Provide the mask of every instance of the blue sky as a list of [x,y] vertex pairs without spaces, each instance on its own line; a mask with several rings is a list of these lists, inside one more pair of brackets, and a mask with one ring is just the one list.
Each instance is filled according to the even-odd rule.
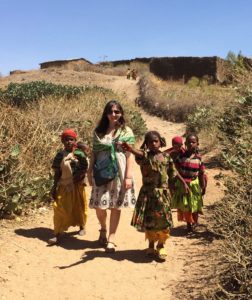
[[82,57],[94,63],[105,60],[112,60],[131,59],[136,57],[189,56],[218,56],[225,58],[228,52],[232,51],[237,54],[240,50],[244,56],[252,57],[252,0],[136,0],[24,0],[0,0],[0,74],[7,75],[12,70],[19,69],[23,70],[38,69],[39,63],[52,60],[70,59]]

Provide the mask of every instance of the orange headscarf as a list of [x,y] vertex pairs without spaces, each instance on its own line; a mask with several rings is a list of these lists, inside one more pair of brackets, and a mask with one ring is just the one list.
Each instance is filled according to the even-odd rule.
[[77,134],[71,129],[65,129],[61,135],[61,139],[62,141],[65,137],[69,136],[75,139],[76,141],[77,137]]

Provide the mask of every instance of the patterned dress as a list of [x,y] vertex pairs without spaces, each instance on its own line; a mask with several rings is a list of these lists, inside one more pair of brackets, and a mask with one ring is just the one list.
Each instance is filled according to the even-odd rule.
[[149,152],[144,152],[144,157],[140,158],[136,156],[136,162],[140,165],[142,176],[143,184],[140,190],[131,223],[138,231],[145,232],[150,232],[145,236],[150,240],[159,240],[152,235],[151,232],[155,233],[165,231],[167,239],[167,233],[172,225],[171,202],[170,193],[168,187],[168,179],[171,180],[174,176],[175,170],[173,162],[169,154],[163,152],[163,160],[162,162],[158,160]]
[[[134,179],[133,181],[133,185],[131,189],[125,189],[123,183],[125,175],[126,163],[126,157],[124,152],[120,146],[115,146],[115,151],[116,159],[118,167],[118,172],[117,176],[113,180],[108,183],[101,186],[96,186],[94,178],[93,183],[89,205],[90,208],[97,208],[106,209],[115,208],[119,209],[129,207],[134,208],[136,201],[134,186]],[[111,134],[107,134],[99,140],[100,143],[106,145],[110,145],[124,137],[129,136],[134,137],[132,130],[128,126],[124,129],[118,131],[113,137]],[[104,159],[111,154],[110,150],[103,151],[98,151],[94,153],[95,159],[100,160]]]

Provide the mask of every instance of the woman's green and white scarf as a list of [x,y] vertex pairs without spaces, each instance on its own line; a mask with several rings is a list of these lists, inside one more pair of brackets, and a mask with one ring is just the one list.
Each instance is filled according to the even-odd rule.
[[124,127],[126,128],[119,128],[116,132],[114,137],[113,138],[111,143],[104,142],[100,139],[96,133],[97,132],[94,132],[93,143],[93,151],[95,152],[106,151],[110,151],[111,153],[112,160],[116,160],[115,152],[116,150],[115,143],[118,142],[126,142],[131,145],[135,143],[135,139],[134,135],[132,131],[129,127]]

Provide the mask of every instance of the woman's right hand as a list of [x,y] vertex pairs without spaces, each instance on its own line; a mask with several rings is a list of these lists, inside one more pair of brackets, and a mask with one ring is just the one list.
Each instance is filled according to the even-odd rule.
[[124,181],[124,186],[126,190],[131,189],[133,185],[132,178],[125,178]]

